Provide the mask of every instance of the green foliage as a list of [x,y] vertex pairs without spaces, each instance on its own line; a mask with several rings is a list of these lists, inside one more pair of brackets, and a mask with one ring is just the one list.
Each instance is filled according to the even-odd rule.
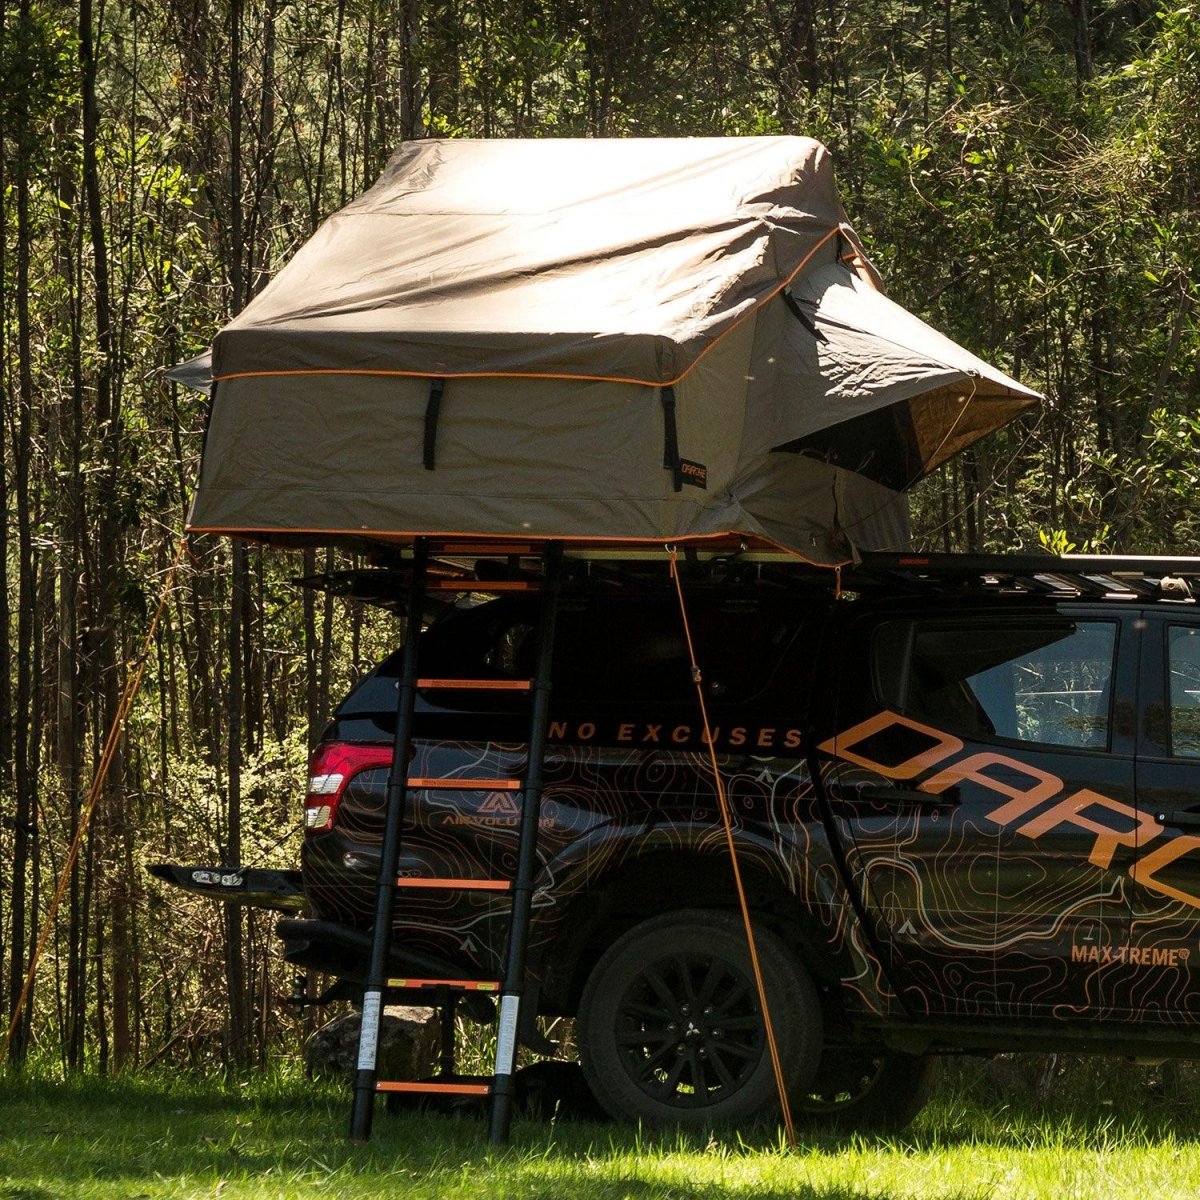
[[54,128],[55,124],[77,102],[78,93],[74,70],[76,51],[75,33],[69,26],[70,14],[49,3],[32,4],[28,17],[12,12],[0,29],[0,136],[11,143],[13,151],[34,154]]

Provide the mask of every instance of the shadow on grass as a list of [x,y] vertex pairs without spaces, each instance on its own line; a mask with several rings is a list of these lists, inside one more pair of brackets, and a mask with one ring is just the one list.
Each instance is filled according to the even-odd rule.
[[[912,1157],[967,1144],[1017,1152],[1047,1146],[1083,1151],[1195,1141],[1197,1109],[1127,1100],[1117,1109],[1062,1100],[1047,1111],[1032,1103],[990,1107],[960,1093],[943,1096],[906,1135],[891,1138],[854,1135],[817,1127],[801,1129],[798,1156],[788,1153],[778,1128],[762,1126],[705,1133],[670,1130],[652,1131],[589,1123],[517,1121],[509,1148],[496,1152],[487,1145],[487,1123],[480,1117],[417,1112],[390,1116],[379,1105],[371,1143],[356,1147],[348,1141],[349,1094],[297,1078],[258,1081],[242,1086],[176,1077],[71,1078],[63,1081],[0,1074],[0,1200],[33,1200],[70,1195],[165,1195],[163,1180],[209,1189],[228,1179],[288,1181],[290,1187],[349,1197],[405,1192],[412,1197],[503,1195],[589,1200],[715,1200],[748,1194],[747,1174],[754,1173],[752,1194],[765,1200],[888,1199],[887,1183],[824,1184],[800,1179],[792,1168],[802,1159],[822,1162],[861,1152]],[[279,1193],[264,1183],[263,1197]]]

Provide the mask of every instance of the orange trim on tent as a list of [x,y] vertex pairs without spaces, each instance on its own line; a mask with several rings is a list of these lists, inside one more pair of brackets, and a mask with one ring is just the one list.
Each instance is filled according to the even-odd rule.
[[212,376],[214,383],[236,379],[278,377],[334,375],[427,378],[503,378],[595,382],[612,382],[651,387],[670,387],[678,384],[726,337],[791,284],[812,258],[826,243],[843,233],[844,227],[840,225],[832,229],[813,246],[787,278],[713,339],[679,375],[669,380],[646,380],[617,376],[562,373],[479,371],[457,372],[439,371],[435,372],[386,369],[320,368],[296,370],[249,371]]
[[875,269],[853,229],[848,224],[840,226],[840,231],[853,250],[852,254],[843,254],[840,260],[849,266],[860,280],[873,291],[884,294],[881,278]]
[[[511,542],[507,535],[466,532],[351,529],[316,529],[261,526],[251,530],[239,527],[187,525],[186,532],[190,534],[208,534],[255,539],[271,535],[377,539],[391,542],[419,538],[453,543],[462,538],[475,538],[494,542],[494,549],[485,549],[484,545],[472,546],[469,552],[481,555],[509,553]],[[826,569],[850,565],[852,560],[847,558],[838,563],[817,562],[793,549],[763,535],[726,531],[721,533],[674,536],[671,543],[681,546],[718,546],[727,541],[731,553],[756,547],[782,553],[814,567]],[[572,549],[594,546],[662,549],[663,537],[625,537],[614,535],[583,535],[575,537],[554,534],[538,535],[538,541],[557,541]],[[444,554],[462,552],[463,548],[452,545],[436,552]],[[479,581],[478,591],[487,592],[486,581]]]

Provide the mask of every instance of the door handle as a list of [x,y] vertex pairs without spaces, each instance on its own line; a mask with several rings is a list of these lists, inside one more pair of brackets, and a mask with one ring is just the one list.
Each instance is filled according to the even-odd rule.
[[956,788],[952,788],[941,794],[933,794],[913,789],[886,785],[857,784],[846,787],[836,785],[831,789],[838,798],[850,802],[859,801],[875,803],[891,803],[922,807],[940,807],[955,806],[960,803]]
[[1200,812],[1185,810],[1184,811],[1162,812],[1155,813],[1155,819],[1159,824],[1174,826],[1178,828],[1200,828]]

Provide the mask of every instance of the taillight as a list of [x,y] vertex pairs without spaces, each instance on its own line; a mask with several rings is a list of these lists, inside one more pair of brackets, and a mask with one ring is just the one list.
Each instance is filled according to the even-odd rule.
[[340,801],[351,778],[359,772],[367,769],[391,766],[393,747],[386,745],[339,743],[324,743],[317,748],[310,761],[308,786],[305,804],[305,834],[314,834],[327,831],[333,826]]

